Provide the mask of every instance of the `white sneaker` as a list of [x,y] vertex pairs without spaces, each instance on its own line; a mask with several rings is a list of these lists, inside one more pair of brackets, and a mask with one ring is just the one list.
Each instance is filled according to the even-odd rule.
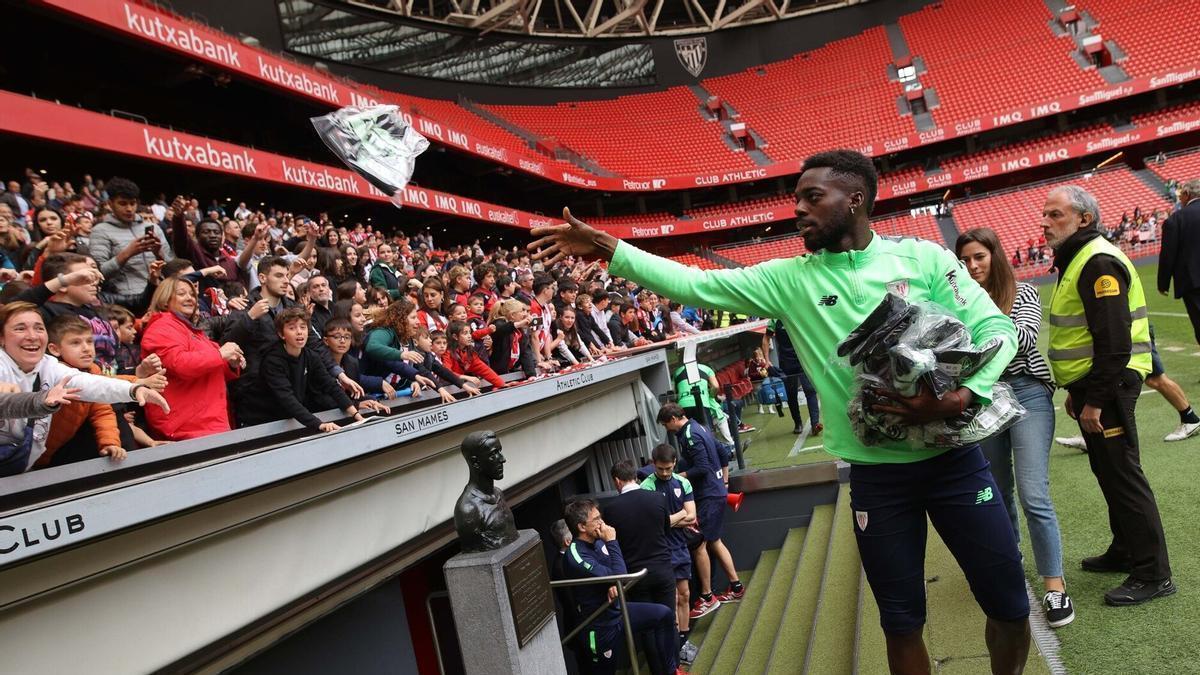
[[1175,430],[1164,437],[1165,441],[1170,442],[1183,440],[1192,436],[1200,432],[1200,422],[1194,423],[1186,422],[1182,422]]
[[759,415],[763,415],[764,413],[764,407],[761,405],[759,405],[758,408],[758,413]]
[[1054,437],[1057,443],[1066,447],[1075,448],[1085,452],[1087,451],[1087,446],[1082,436],[1076,436],[1074,437]]

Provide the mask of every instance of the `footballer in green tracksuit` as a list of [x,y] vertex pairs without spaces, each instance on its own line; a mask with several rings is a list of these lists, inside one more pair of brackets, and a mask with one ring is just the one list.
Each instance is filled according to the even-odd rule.
[[[855,378],[852,369],[836,359],[837,345],[864,321],[889,291],[911,302],[931,301],[944,307],[969,328],[975,344],[999,339],[1000,353],[955,391],[938,400],[927,388],[911,399],[881,391],[890,402],[875,409],[896,415],[910,426],[956,416],[976,399],[990,401],[992,387],[1016,352],[1016,331],[1011,319],[1001,312],[950,251],[931,241],[881,236],[871,231],[869,221],[878,179],[870,159],[856,152],[836,149],[806,159],[795,193],[797,223],[810,255],[772,260],[741,269],[702,271],[648,253],[582,223],[563,210],[567,224],[535,229],[531,250],[549,265],[567,256],[600,256],[611,260],[609,274],[633,280],[679,302],[778,319],[784,323],[804,369],[829,410],[848,410]],[[1028,605],[1019,549],[987,463],[977,445],[953,449],[914,449],[904,444],[865,447],[854,434],[847,414],[827,415],[825,450],[851,464],[850,482],[855,534],[867,577],[879,606],[892,672],[927,673],[931,665],[921,635],[925,619],[924,562],[927,517],[960,563],[987,621],[986,634],[994,673],[1020,673],[1029,649]]]

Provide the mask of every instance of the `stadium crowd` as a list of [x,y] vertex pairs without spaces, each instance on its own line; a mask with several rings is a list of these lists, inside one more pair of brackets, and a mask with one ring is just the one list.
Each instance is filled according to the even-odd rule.
[[[255,210],[182,197],[143,203],[138,185],[127,179],[49,184],[32,170],[0,195],[0,388],[4,422],[0,432],[0,476],[106,456],[115,462],[138,449],[289,418],[316,432],[340,429],[315,414],[335,407],[356,421],[366,412],[387,413],[387,401],[434,391],[446,403],[509,385],[506,376],[537,377],[708,328],[731,318],[674,302],[649,289],[673,287],[660,275],[645,287],[561,251],[544,264],[522,249],[484,251],[480,242],[438,249],[428,231],[411,236],[270,209]],[[799,404],[809,404],[808,434],[822,433],[816,387],[805,374],[783,321],[774,321],[755,355],[732,366],[739,396],[706,365],[690,378],[682,365],[671,373],[676,399],[661,406],[656,419],[676,441],[657,446],[641,470],[626,460],[610,468],[620,496],[610,503],[571,500],[555,535],[560,551],[556,576],[583,578],[648,570],[626,608],[636,632],[646,634],[652,672],[671,673],[697,656],[688,638],[690,623],[745,594],[722,534],[735,433],[754,430],[741,422],[742,397],[751,390],[780,417],[787,402],[798,434],[802,432]],[[979,228],[961,234],[953,253],[977,283],[975,304],[1011,317],[1018,348],[1001,375],[1028,412],[1016,426],[974,448],[988,501],[995,490],[1005,515],[990,525],[1015,548],[1024,512],[1044,593],[1042,608],[1052,628],[1072,623],[1076,612],[1064,585],[1061,534],[1048,487],[1049,446],[1055,424],[1052,397],[1056,380],[1036,345],[1043,318],[1037,289],[1014,279],[1021,252],[1006,255],[995,232]],[[1120,275],[1141,295],[1132,267],[1113,267],[1121,248],[1156,239],[1164,214],[1135,211],[1112,227],[1101,227],[1096,199],[1080,187],[1051,189],[1043,217],[1046,236],[1028,242],[1026,264],[1086,246],[1107,252],[1094,295],[1072,311],[1121,336],[1131,330],[1127,318],[1095,314],[1091,302],[1114,295],[1100,281]],[[1098,479],[1113,514],[1150,513],[1157,508],[1137,462],[1136,439],[1107,467],[1092,390],[1078,383],[1103,383],[1128,371],[1171,399],[1149,327],[1137,364],[1103,360],[1070,390]],[[1132,605],[1174,593],[1157,515],[1138,528],[1114,525],[1114,548],[1082,562],[1085,571],[1131,571],[1128,581],[1104,595],[1108,605]],[[593,672],[612,672],[620,661],[599,646],[617,645],[622,623],[607,587],[581,587],[562,602],[583,617],[600,610],[583,665]],[[1182,440],[1200,432],[1200,419],[1184,398],[1176,405],[1181,425],[1165,440]],[[730,582],[724,593],[712,589],[714,561]],[[1109,474],[1129,475],[1139,488],[1126,495]],[[1021,588],[1013,615],[1029,611]],[[852,165],[870,186],[873,172]],[[1200,185],[1188,182],[1186,205]]]
[[610,278],[599,265],[570,260],[545,268],[518,249],[484,251],[479,242],[438,249],[428,231],[412,236],[383,232],[370,225],[336,226],[326,214],[306,215],[188,198],[143,200],[137,184],[125,178],[50,183],[29,169],[23,179],[11,181],[0,197],[0,295],[6,391],[33,393],[40,407],[7,420],[0,436],[5,475],[102,456],[120,459],[138,448],[211,435],[234,428],[291,418],[314,430],[337,431],[338,423],[321,421],[314,413],[337,408],[356,421],[366,412],[388,412],[387,401],[434,391],[446,403],[506,385],[506,374],[528,378],[603,359],[627,349],[698,331],[708,317],[620,279]]

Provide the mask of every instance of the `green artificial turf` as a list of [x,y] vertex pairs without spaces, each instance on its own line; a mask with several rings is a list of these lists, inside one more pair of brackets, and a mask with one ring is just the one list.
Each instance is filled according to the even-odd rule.
[[804,672],[814,675],[850,675],[853,665],[853,645],[858,613],[858,590],[861,573],[861,566],[853,528],[848,485],[843,485],[839,493],[834,519],[824,581],[821,587],[811,644]]
[[[819,462],[833,461],[835,458],[823,451],[823,436],[810,436],[804,439],[800,452],[796,456],[788,457],[799,436],[793,433],[794,426],[785,406],[783,418],[769,413],[761,415],[757,413],[758,404],[748,403],[743,412],[743,421],[755,427],[757,431],[749,433],[750,445],[745,454],[747,469],[752,470],[776,468]],[[808,419],[807,407],[802,406],[802,415],[804,420]]]
[[[746,586],[746,592],[742,600],[737,603],[738,611],[724,636],[723,641],[711,668],[705,671],[714,675],[732,675],[737,671],[742,652],[763,602],[781,552],[780,548],[763,551],[755,568],[755,576],[760,582]],[[723,602],[721,611],[727,608]]]
[[806,527],[790,530],[780,551],[780,555],[766,587],[764,596],[737,665],[738,672],[761,673],[765,671],[776,636],[783,619],[786,603],[796,575],[798,563],[805,544]]
[[788,594],[782,621],[778,629],[768,664],[768,673],[783,675],[799,672],[802,666],[812,632],[812,624],[819,595],[829,546],[829,539],[833,523],[834,505],[824,505],[815,508],[809,525],[800,559],[795,572],[795,578]]
[[[722,605],[715,611],[693,623],[690,638],[700,649],[692,665],[686,668],[688,672],[702,675],[709,672],[721,648],[724,639],[742,603],[737,603],[730,605]],[[751,570],[739,571],[737,576],[749,590],[754,574]]]

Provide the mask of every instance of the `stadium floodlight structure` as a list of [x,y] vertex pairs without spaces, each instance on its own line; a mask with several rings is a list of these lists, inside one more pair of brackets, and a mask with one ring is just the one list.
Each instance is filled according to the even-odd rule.
[[866,0],[427,0],[345,0],[346,4],[391,12],[406,18],[447,24],[487,33],[492,31],[554,37],[621,38],[652,36],[672,36],[708,32],[725,28],[782,20],[861,3]]

